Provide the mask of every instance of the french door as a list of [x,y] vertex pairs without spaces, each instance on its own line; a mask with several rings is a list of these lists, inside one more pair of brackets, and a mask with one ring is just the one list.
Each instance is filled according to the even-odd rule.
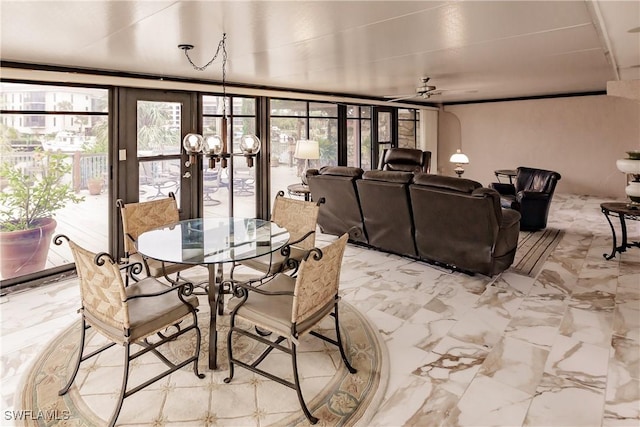
[[[167,197],[171,192],[175,195],[179,206],[181,219],[191,218],[198,215],[198,192],[199,168],[190,166],[188,157],[182,148],[182,138],[187,133],[197,131],[197,95],[188,93],[154,90],[124,88],[119,90],[119,113],[116,123],[118,147],[116,156],[118,183],[115,196],[126,203],[141,202]],[[118,240],[122,242],[122,231],[118,214],[114,230],[118,230]]]

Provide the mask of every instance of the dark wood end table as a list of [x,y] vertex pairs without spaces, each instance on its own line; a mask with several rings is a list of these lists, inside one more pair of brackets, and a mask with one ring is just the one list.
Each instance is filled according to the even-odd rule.
[[498,169],[500,170],[495,170],[494,173],[499,182],[500,182],[500,177],[506,177],[509,179],[509,183],[513,185],[513,178],[517,176],[517,172],[516,170],[508,169]]
[[[626,222],[627,219],[631,220],[640,221],[640,209],[629,207],[628,203],[618,202],[605,202],[600,205],[602,212],[605,216],[611,228],[613,239],[613,246],[611,254],[602,254],[605,259],[609,260],[615,257],[616,253],[620,253],[625,252],[627,248],[636,247],[640,247],[640,242],[628,242]],[[621,230],[621,245],[617,247],[617,237],[615,228],[611,220],[611,216],[619,218]]]

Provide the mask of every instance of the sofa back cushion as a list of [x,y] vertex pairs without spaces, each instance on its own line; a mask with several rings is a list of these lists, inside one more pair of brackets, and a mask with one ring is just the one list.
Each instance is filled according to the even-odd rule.
[[361,179],[356,181],[365,230],[370,245],[386,251],[402,255],[417,256],[413,235],[414,229],[410,201],[408,193],[408,186],[414,175],[409,172],[381,171],[366,171]]
[[325,198],[325,203],[321,204],[318,216],[318,224],[324,233],[340,236],[345,233],[349,233],[350,240],[357,242],[367,243],[367,239],[365,234],[355,181],[362,177],[363,169],[352,167],[336,166],[334,167],[324,167],[319,170],[311,169],[307,171],[307,179],[312,198],[315,201]]
[[518,167],[515,185],[516,193],[520,191],[530,191],[541,192],[549,194],[553,194],[558,180],[560,179],[560,175],[556,172],[547,170],[525,167]]

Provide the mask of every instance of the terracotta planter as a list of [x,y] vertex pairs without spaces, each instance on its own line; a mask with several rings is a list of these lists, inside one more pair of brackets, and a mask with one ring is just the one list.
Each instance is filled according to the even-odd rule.
[[39,227],[34,229],[13,231],[4,232],[0,232],[0,270],[3,280],[44,270],[50,245],[57,223],[53,218],[45,218],[38,221]]
[[103,185],[102,180],[94,179],[92,179],[87,182],[87,187],[89,191],[90,195],[97,195],[101,194]]

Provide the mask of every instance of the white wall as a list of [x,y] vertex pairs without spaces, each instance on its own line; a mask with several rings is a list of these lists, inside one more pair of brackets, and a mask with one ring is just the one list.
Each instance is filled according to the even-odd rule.
[[453,176],[453,166],[448,161],[450,155],[459,147],[470,158],[470,164],[466,165],[464,177],[476,180],[486,185],[497,180],[492,172],[496,169],[508,169],[525,166],[554,170],[563,175],[556,192],[617,198],[624,198],[625,177],[615,166],[616,159],[626,157],[625,151],[640,149],[640,102],[626,99],[602,95],[469,104],[445,106],[439,117],[439,173]]

